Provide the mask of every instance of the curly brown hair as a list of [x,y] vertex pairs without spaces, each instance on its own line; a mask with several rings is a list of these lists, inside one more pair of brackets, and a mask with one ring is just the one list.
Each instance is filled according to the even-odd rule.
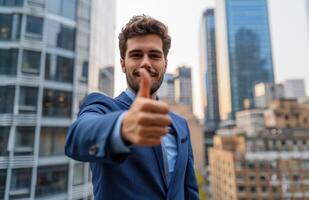
[[170,48],[171,42],[171,38],[168,34],[168,29],[166,25],[165,25],[161,22],[149,16],[142,14],[144,15],[141,15],[133,16],[127,24],[123,27],[121,32],[118,37],[119,41],[119,46],[121,58],[124,59],[127,47],[126,43],[128,39],[138,36],[142,36],[151,34],[155,34],[159,36],[161,38],[163,45],[163,50],[165,58],[167,57]]

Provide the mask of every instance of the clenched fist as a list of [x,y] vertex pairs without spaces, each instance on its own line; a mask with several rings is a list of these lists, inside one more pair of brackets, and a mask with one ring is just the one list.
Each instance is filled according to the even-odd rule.
[[123,139],[127,142],[134,144],[132,145],[149,146],[155,146],[160,144],[161,142],[160,138],[168,133],[168,127],[171,123],[171,120],[168,115],[169,110],[167,104],[163,102],[158,101],[151,99],[150,89],[151,87],[151,79],[149,73],[144,69],[140,69],[140,78],[141,78],[139,90],[137,95],[131,107],[125,115],[122,124],[122,128],[121,130]]

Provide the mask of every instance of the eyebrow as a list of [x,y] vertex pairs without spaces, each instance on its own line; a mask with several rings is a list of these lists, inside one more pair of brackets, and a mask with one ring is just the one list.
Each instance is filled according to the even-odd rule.
[[[128,54],[141,53],[142,51],[143,50],[135,49],[133,51],[132,49],[129,53],[128,51]],[[159,50],[150,50],[149,53],[162,54],[163,54],[163,52]]]

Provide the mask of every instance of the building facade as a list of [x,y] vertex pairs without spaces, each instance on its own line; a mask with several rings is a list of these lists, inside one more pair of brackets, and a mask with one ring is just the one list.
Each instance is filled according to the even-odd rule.
[[2,0],[0,4],[0,199],[88,199],[92,192],[89,171],[89,164],[74,161],[64,156],[64,146],[67,127],[73,122],[79,110],[79,106],[88,91],[90,54],[89,56],[90,46],[92,1],[86,0]]
[[305,128],[309,129],[309,105],[307,104],[302,104],[298,103],[296,99],[280,99],[272,102],[269,109],[265,111],[264,118],[266,127],[272,128],[276,127],[277,128]]
[[215,136],[214,148],[209,151],[211,175],[212,191],[212,199],[217,200],[238,200],[257,199],[261,200],[276,199],[291,199],[300,200],[309,198],[308,192],[309,187],[309,142],[308,129],[266,129],[257,135],[252,137],[246,137],[242,135],[219,135]]
[[193,108],[192,101],[192,83],[191,68],[185,66],[181,66],[181,67],[176,68],[175,74],[175,78],[174,82],[175,86],[175,101],[179,103],[182,103],[188,105],[192,112]]
[[253,0],[249,1],[237,0],[218,0],[216,3],[216,48],[219,97],[219,103],[221,120],[235,119],[235,113],[243,109],[244,100],[248,101],[250,106],[253,107],[253,95],[254,85],[261,82],[268,83],[274,83],[274,78],[272,56],[268,12],[267,0]]
[[285,98],[284,91],[284,85],[282,84],[264,83],[260,83],[254,86],[254,104],[256,108],[265,108],[269,107],[272,101],[277,99],[281,99]]
[[306,97],[305,83],[304,79],[296,79],[292,80],[288,80],[284,81],[284,94],[285,98],[291,98],[289,99],[298,98]]
[[205,110],[205,132],[214,132],[218,128],[220,120],[219,109],[218,89],[217,76],[216,53],[215,30],[215,20],[214,9],[207,9],[203,14],[201,29],[202,29],[201,40],[203,43],[203,48],[200,48],[203,50],[201,58],[204,59],[201,63],[201,68],[202,74],[201,72],[203,83],[202,81],[204,93],[206,96],[204,97],[206,100],[204,104]]

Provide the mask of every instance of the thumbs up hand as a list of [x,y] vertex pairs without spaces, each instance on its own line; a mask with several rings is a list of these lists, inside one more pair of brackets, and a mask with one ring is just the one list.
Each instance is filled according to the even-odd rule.
[[147,146],[155,146],[160,144],[161,142],[160,138],[168,133],[168,126],[172,123],[168,115],[168,106],[166,103],[158,101],[151,99],[151,78],[147,71],[143,68],[139,70],[140,77],[139,90],[137,95],[131,107],[125,115],[123,119],[122,124],[121,135],[125,142],[128,142],[134,145]]

